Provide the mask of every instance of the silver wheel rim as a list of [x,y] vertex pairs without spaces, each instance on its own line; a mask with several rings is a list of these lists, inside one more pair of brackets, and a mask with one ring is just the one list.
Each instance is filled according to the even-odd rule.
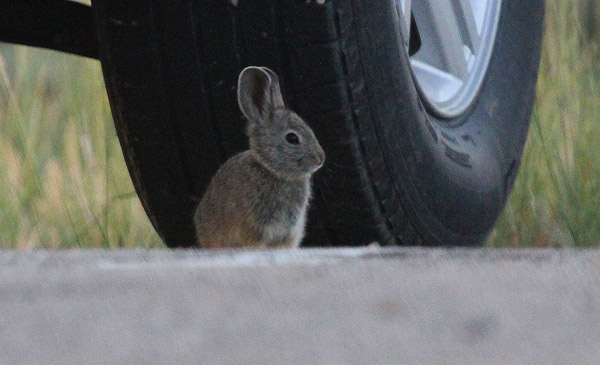
[[[412,72],[422,99],[431,112],[443,118],[454,118],[465,112],[475,100],[486,74],[494,43],[500,15],[501,0],[395,0],[403,33],[406,37],[405,49],[409,51],[409,35],[418,37],[421,46],[410,57]],[[411,27],[411,14],[417,27]]]

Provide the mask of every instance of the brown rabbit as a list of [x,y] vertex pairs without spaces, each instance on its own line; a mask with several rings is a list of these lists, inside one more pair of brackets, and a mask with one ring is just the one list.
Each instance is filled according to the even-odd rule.
[[199,248],[210,248],[241,247],[248,248],[281,247],[293,248],[298,246],[304,235],[306,212],[311,191],[310,178],[324,163],[325,155],[312,130],[297,114],[285,108],[280,89],[278,77],[272,70],[262,67],[248,67],[241,72],[238,82],[238,101],[242,112],[248,120],[247,132],[251,149],[234,156],[224,163],[214,176],[195,214],[195,223]]

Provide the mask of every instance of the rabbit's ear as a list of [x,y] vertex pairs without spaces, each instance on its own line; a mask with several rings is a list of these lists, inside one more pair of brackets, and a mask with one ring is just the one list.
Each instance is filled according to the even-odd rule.
[[244,69],[240,74],[238,82],[238,102],[241,110],[249,121],[253,122],[257,122],[267,119],[273,110],[284,107],[284,105],[280,89],[278,77],[273,71],[267,68],[250,66]]
[[284,102],[282,96],[279,79],[278,75],[272,70],[266,67],[260,67],[260,69],[267,73],[269,77],[271,82],[270,84],[271,92],[273,103],[274,108],[284,108]]

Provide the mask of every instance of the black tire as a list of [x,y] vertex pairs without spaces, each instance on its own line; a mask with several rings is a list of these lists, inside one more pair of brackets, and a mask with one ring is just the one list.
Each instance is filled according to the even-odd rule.
[[397,15],[392,0],[327,0],[324,4],[294,0],[240,0],[237,6],[226,0],[129,0],[93,0],[93,5],[101,49],[100,56],[119,137],[138,194],[157,231],[169,246],[189,246],[194,242],[193,210],[212,175],[227,157],[247,148],[243,119],[237,107],[235,86],[239,70],[248,65],[269,66],[280,75],[285,99],[313,128],[327,154],[326,167],[315,176],[315,197],[310,211],[305,245],[360,245],[376,240],[383,244],[432,245],[477,245],[483,242],[503,208],[517,172],[529,124],[537,77],[544,12],[544,0],[503,0],[496,42],[486,79],[472,108],[451,122],[436,119],[423,107],[411,76],[408,59],[402,48]]

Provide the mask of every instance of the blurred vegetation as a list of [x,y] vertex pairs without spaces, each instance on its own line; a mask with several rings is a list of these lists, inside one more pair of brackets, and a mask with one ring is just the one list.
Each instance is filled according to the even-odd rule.
[[524,246],[547,247],[574,246],[596,246],[600,244],[600,147],[600,28],[600,0],[575,0],[571,1],[547,0],[545,31],[545,37],[538,81],[536,104],[521,169],[506,209],[488,242],[488,246]]
[[1,45],[0,53],[0,247],[22,249],[45,248],[157,246],[163,245],[145,215],[137,198],[126,168],[112,121],[99,62],[49,51],[17,46]]
[[[151,226],[136,196],[123,159],[110,114],[99,62],[48,51],[0,44],[0,247],[18,249],[88,247],[159,247],[163,245]],[[596,124],[600,118],[600,0],[548,0],[545,37],[535,110],[520,173],[505,212],[488,241],[488,246],[527,246],[546,247],[599,245],[600,231],[600,126]]]

